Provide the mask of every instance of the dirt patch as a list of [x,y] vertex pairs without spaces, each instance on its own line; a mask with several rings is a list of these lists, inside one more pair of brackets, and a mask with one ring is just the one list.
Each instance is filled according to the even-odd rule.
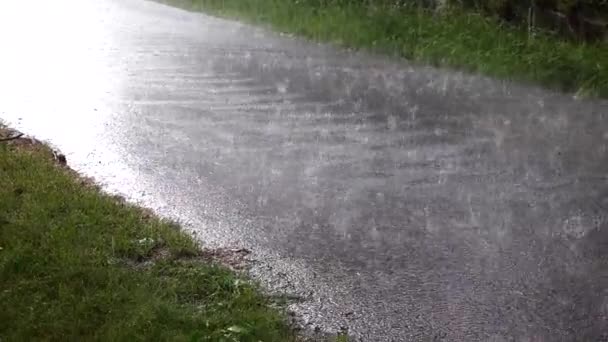
[[240,248],[241,249],[219,248],[214,249],[203,249],[201,252],[200,258],[207,262],[213,262],[218,263],[231,269],[237,271],[241,271],[246,269],[250,265],[252,261],[248,256],[252,253],[248,249]]
[[238,273],[246,271],[253,261],[247,257],[252,253],[246,249],[214,248],[203,248],[195,255],[177,255],[163,244],[157,244],[150,252],[147,256],[136,261],[130,260],[125,263],[132,268],[143,268],[152,266],[158,262],[171,260],[178,261],[183,261],[191,263],[202,263],[207,264],[212,263],[226,267]]

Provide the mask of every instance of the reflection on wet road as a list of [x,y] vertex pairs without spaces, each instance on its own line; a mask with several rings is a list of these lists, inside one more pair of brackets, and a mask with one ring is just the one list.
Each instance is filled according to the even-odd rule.
[[271,287],[300,294],[305,300],[292,306],[307,323],[332,331],[347,327],[352,335],[367,341],[598,341],[608,339],[608,102],[596,100],[574,100],[570,96],[396,62],[296,40],[246,26],[138,0],[58,1],[51,4],[0,3],[0,118],[59,146],[77,169],[100,180],[110,190],[120,192],[181,221],[209,245],[237,245],[251,248],[260,262],[253,271]]

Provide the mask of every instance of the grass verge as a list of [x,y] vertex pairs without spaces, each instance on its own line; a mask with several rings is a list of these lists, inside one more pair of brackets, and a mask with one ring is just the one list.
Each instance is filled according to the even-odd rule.
[[472,13],[456,10],[435,13],[411,7],[398,7],[386,5],[374,5],[372,1],[267,0],[160,0],[164,2],[193,10],[205,11],[219,16],[243,19],[253,23],[263,23],[281,31],[293,33],[319,41],[327,41],[350,47],[367,49],[437,66],[451,67],[501,78],[534,83],[558,90],[577,92],[578,95],[608,97],[608,43],[587,44],[565,41],[543,32],[534,32],[503,25],[497,20]]
[[214,265],[204,258],[197,244],[173,224],[162,221],[137,208],[130,206],[100,192],[54,161],[52,152],[43,145],[21,139],[8,142],[0,142],[0,341],[60,340],[65,341],[96,340],[115,341],[291,341],[295,339],[279,310],[250,283],[224,268]]

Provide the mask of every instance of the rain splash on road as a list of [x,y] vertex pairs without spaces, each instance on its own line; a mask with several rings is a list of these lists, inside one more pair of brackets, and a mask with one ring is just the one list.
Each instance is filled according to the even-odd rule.
[[0,117],[27,132],[52,142],[66,153],[71,166],[101,182],[110,191],[121,193],[181,222],[209,246],[237,246],[251,249],[257,262],[252,272],[271,288],[301,297],[291,306],[303,324],[329,331],[345,330],[364,341],[595,341],[608,339],[608,102],[599,100],[575,100],[571,96],[342,50],[310,43],[239,24],[139,0],[62,0],[41,3],[5,1],[0,4]]

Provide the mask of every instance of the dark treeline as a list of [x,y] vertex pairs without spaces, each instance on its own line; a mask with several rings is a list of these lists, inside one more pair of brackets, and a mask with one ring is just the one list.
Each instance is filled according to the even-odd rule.
[[291,0],[297,2],[310,4],[322,7],[326,5],[344,5],[393,6],[397,7],[408,6],[417,6],[435,10],[442,9],[465,9],[498,18],[506,23],[523,26],[529,29],[548,31],[567,38],[583,41],[606,41],[608,37],[608,0]]

